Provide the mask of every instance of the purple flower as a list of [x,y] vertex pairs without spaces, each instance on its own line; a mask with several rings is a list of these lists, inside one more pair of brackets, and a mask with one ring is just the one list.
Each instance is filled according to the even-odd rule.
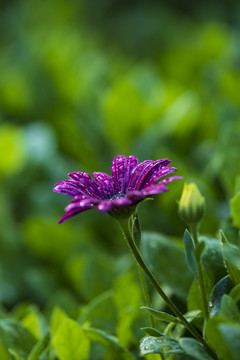
[[138,158],[134,156],[127,156],[119,155],[113,159],[111,171],[112,171],[112,176],[102,172],[93,172],[93,179],[86,172],[73,172],[68,174],[70,179],[61,181],[55,184],[53,191],[74,197],[65,209],[66,213],[58,222],[61,223],[73,216],[84,211],[95,208],[101,212],[107,212],[115,218],[120,218],[129,217],[134,210],[136,205],[147,197],[164,192],[168,190],[166,184],[174,180],[183,178],[180,176],[173,176],[163,179],[157,183],[156,182],[164,176],[176,171],[177,169],[173,167],[167,167],[172,162],[168,159],[162,159],[154,161],[148,160],[138,163]]

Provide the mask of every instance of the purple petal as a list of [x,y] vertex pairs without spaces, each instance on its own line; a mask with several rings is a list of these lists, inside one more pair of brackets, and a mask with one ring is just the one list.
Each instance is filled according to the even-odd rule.
[[133,171],[134,171],[138,164],[138,159],[137,157],[130,155],[132,156],[128,156],[127,159],[125,171],[125,182],[123,192],[126,193],[128,188],[129,184]]
[[101,212],[108,212],[112,210],[113,208],[113,204],[112,200],[103,200],[99,202],[97,206],[97,209]]
[[161,184],[166,184],[173,181],[178,180],[180,180],[184,178],[181,176],[172,176],[170,177],[169,177],[160,181]]
[[138,162],[138,158],[134,156],[130,156],[126,157],[122,155],[119,155],[113,159],[112,166],[112,177],[114,184],[114,190],[115,194],[120,194],[122,195],[126,193],[132,173],[137,166]]
[[79,181],[83,179],[91,179],[88,173],[84,172],[71,172],[73,173],[69,173],[68,176],[72,179],[78,182]]
[[90,206],[89,208],[82,210],[84,209],[75,210],[67,212],[58,222],[58,224],[64,223],[63,222],[71,217],[80,213],[86,210],[92,209]]
[[68,175],[72,180],[76,185],[76,186],[81,194],[93,197],[100,199],[104,198],[105,196],[102,190],[96,182],[95,180],[90,177],[88,173],[82,172],[73,172],[68,174]]
[[143,190],[142,191],[145,196],[146,197],[157,194],[164,192],[169,190],[165,184],[157,183],[159,184],[152,185],[147,188],[146,188]]
[[142,200],[147,196],[145,195],[144,195],[142,191],[139,191],[135,190],[137,191],[132,191],[128,192],[127,197],[129,199],[133,202],[131,203],[137,203]]
[[139,164],[135,170],[134,170],[129,186],[129,190],[138,190],[144,186],[144,184],[148,183],[151,179],[156,173],[158,171],[163,167],[165,167],[171,163],[172,162],[168,159],[162,159],[155,161],[147,160]]
[[159,183],[155,184],[143,189],[142,192],[144,194],[147,196],[161,193],[169,190],[166,186],[166,184],[175,180],[183,179],[183,177],[181,176],[172,176],[170,177],[169,177],[160,181]]
[[65,211],[72,211],[79,210],[83,211],[86,210],[95,205],[99,202],[99,199],[94,198],[86,196],[77,196],[65,207]]
[[84,193],[82,191],[78,186],[77,183],[71,180],[64,180],[55,184],[53,191],[56,192],[71,196],[77,196]]
[[121,155],[120,155],[116,157],[115,157],[112,162],[112,169],[111,167],[112,173],[112,177],[114,185],[115,194],[123,194],[125,182],[125,168],[127,160],[125,156]]
[[111,176],[103,172],[94,172],[93,175],[96,183],[101,189],[105,196],[105,197],[110,198],[114,196],[114,188]]
[[139,188],[139,190],[143,189],[153,184],[162,177],[178,170],[174,167],[163,166],[160,170],[155,170],[154,167],[152,168],[142,182]]

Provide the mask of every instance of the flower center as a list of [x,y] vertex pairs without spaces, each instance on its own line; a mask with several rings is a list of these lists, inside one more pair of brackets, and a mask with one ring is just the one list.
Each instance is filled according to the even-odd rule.
[[124,194],[114,194],[110,199],[110,200],[114,200],[120,198],[124,198],[127,196]]

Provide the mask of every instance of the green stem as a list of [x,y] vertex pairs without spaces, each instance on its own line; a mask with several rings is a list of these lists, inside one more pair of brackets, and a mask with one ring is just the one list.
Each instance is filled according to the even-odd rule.
[[[138,269],[140,281],[142,289],[145,305],[150,308],[152,307],[147,287],[146,281],[144,275],[144,273],[142,269],[138,263]],[[150,322],[152,327],[155,328],[155,323],[154,319],[150,314]]]
[[[204,282],[202,265],[199,257],[195,260],[197,260],[197,264],[199,281],[199,285],[201,293],[202,302],[204,315],[205,319],[208,319],[209,315],[208,310],[208,306],[206,296],[206,291]],[[191,226],[191,231],[192,233],[195,246],[196,247],[199,245],[197,231],[198,230],[197,226]]]
[[[141,230],[138,215],[136,211],[132,216],[131,221],[132,219],[131,234],[136,246],[139,248],[140,246],[141,234]],[[144,300],[146,306],[150,308],[152,307],[148,289],[144,273],[140,265],[137,262],[139,277],[141,286]],[[153,328],[155,327],[155,320],[149,313],[150,323]],[[133,230],[135,229],[136,231]]]
[[201,336],[192,325],[192,324],[188,322],[181,312],[172,301],[161,288],[154,276],[150,271],[146,265],[140,253],[139,252],[128,228],[127,220],[119,220],[119,223],[122,230],[123,234],[132,253],[137,262],[144,272],[156,290],[171,310],[179,319],[186,328],[205,348],[208,353],[216,360],[217,360],[216,354],[212,350]]

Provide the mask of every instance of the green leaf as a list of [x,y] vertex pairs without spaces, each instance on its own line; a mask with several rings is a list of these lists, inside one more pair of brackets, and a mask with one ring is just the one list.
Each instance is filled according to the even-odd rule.
[[158,337],[148,336],[150,337],[145,337],[141,340],[140,345],[140,354],[143,356],[149,354],[181,354],[184,352],[183,351],[178,342],[178,341],[173,338],[168,336],[164,336]]
[[85,334],[83,330],[78,324],[78,323],[70,319],[65,319],[58,328],[52,343],[55,349],[60,360],[85,360],[89,358],[90,342],[88,338]]
[[196,340],[192,338],[181,338],[179,341],[180,346],[181,346],[186,354],[197,360],[212,360],[212,357],[210,357],[202,345]]
[[3,360],[9,360],[9,352],[5,346],[4,348],[4,344],[3,346],[1,339],[0,341],[0,359]]
[[[126,347],[130,346],[131,343],[134,336],[133,330],[136,323],[141,317],[142,313],[140,309],[139,309],[142,303],[142,294],[135,273],[131,272],[125,272],[116,278],[114,282],[114,304],[117,310],[117,319],[115,326],[113,326],[107,331],[109,332],[116,327],[117,331],[117,336],[121,344],[122,344]],[[109,311],[109,307],[106,311],[108,313]],[[93,326],[96,327],[96,325]]]
[[209,304],[209,313],[210,317],[214,316],[220,311],[221,301],[224,294],[228,294],[230,291],[233,285],[229,275],[227,275],[218,282],[215,286],[210,297]]
[[239,284],[240,282],[240,269],[238,269],[236,265],[234,267],[233,261],[232,261],[234,257],[233,254],[235,249],[235,252],[237,252],[237,256],[239,259],[239,249],[235,247],[231,246],[231,245],[228,241],[222,230],[220,230],[220,238],[223,245],[222,247],[224,263],[232,280],[235,284]]
[[184,235],[184,239],[185,251],[186,259],[187,263],[195,278],[198,279],[198,272],[197,263],[195,255],[195,249],[193,241],[191,235],[188,230],[185,230]]
[[19,324],[14,322],[10,320],[0,320],[0,342],[5,349],[12,349],[15,353],[19,355],[21,359],[26,360],[26,359],[36,342],[35,337],[31,333],[31,332]]
[[27,360],[39,360],[39,358],[47,348],[49,346],[51,338],[49,333],[48,332],[45,336],[36,343],[31,352],[29,355]]
[[93,341],[97,342],[103,346],[108,349],[114,350],[115,354],[116,353],[128,352],[128,350],[121,345],[116,337],[108,334],[108,333],[100,329],[97,329],[89,327],[90,328],[83,328],[83,330],[88,338],[92,341]]
[[56,335],[55,334],[58,328],[65,319],[69,318],[67,314],[61,309],[59,307],[55,307],[52,313],[51,317],[51,321],[50,326],[52,335]]
[[222,359],[233,360],[231,355],[231,351],[225,342],[222,335],[219,330],[219,326],[223,321],[219,315],[216,316],[209,319],[208,320],[205,327],[205,336],[208,343],[215,351],[221,360]]
[[221,323],[223,324],[219,324],[218,328],[224,342],[228,348],[231,354],[231,357],[227,359],[230,359],[235,360],[239,360],[240,348],[240,340],[239,342],[240,336],[240,327],[239,325],[227,324]]
[[221,315],[225,317],[230,321],[235,322],[239,322],[240,320],[240,314],[237,306],[231,297],[231,296],[225,294],[222,296],[220,309],[221,311]]
[[144,327],[140,329],[142,330],[147,334],[151,336],[157,337],[164,336],[164,333],[163,333],[156,329],[151,327]]
[[21,322],[25,328],[29,330],[38,340],[41,335],[41,321],[40,314],[36,311],[33,310],[33,311],[27,314],[21,321]]
[[150,308],[144,306],[140,308],[149,311],[152,316],[157,319],[163,321],[177,323],[180,321],[175,317],[174,316],[167,313]]
[[240,228],[240,190],[230,201],[231,212],[233,220],[234,225],[239,228]]
[[205,248],[203,252],[201,257],[201,261],[212,284],[216,283],[218,281],[223,277],[226,275],[226,271],[223,260],[222,251],[222,245],[220,241],[216,239],[204,236],[205,237],[200,237],[200,241],[204,241],[205,243]]
[[240,284],[239,284],[234,287],[232,289],[229,294],[231,296],[235,303],[237,303],[240,299]]
[[191,311],[202,309],[201,293],[200,290],[199,285],[196,279],[193,282],[188,295],[188,310]]
[[[185,314],[184,313],[184,317],[189,321],[187,322],[195,322],[194,326],[197,325],[201,330],[202,326],[202,311],[200,310],[192,310],[194,311],[190,311]],[[186,331],[186,329],[184,325],[180,323],[174,327],[172,334],[173,337],[179,340]],[[166,331],[165,332],[166,334]]]
[[191,322],[195,319],[197,319],[201,317],[202,315],[202,311],[200,310],[192,310],[194,311],[190,311],[185,314],[184,315],[185,318],[190,322]]
[[174,239],[162,234],[151,232],[142,232],[141,249],[144,260],[159,282],[165,284],[178,296],[184,300],[186,297],[192,280],[192,276],[187,267],[184,251],[182,246],[182,242],[179,242]]
[[11,353],[11,360],[21,360],[21,358],[19,354],[14,350],[10,348],[8,349],[9,353],[10,355]]
[[100,328],[107,332],[111,332],[111,330],[115,328],[117,323],[117,313],[115,304],[114,303],[113,292],[114,291],[110,290],[100,294],[96,297],[85,306],[84,305],[81,309],[80,315],[78,319],[79,323],[83,325],[86,322],[90,322],[92,327],[96,328]]
[[235,360],[239,359],[240,348],[240,344],[239,340],[240,336],[240,325],[236,324],[230,323],[226,320],[224,321],[221,317],[217,316],[208,320],[206,327],[206,337],[208,342],[214,349],[218,355],[220,359]]

